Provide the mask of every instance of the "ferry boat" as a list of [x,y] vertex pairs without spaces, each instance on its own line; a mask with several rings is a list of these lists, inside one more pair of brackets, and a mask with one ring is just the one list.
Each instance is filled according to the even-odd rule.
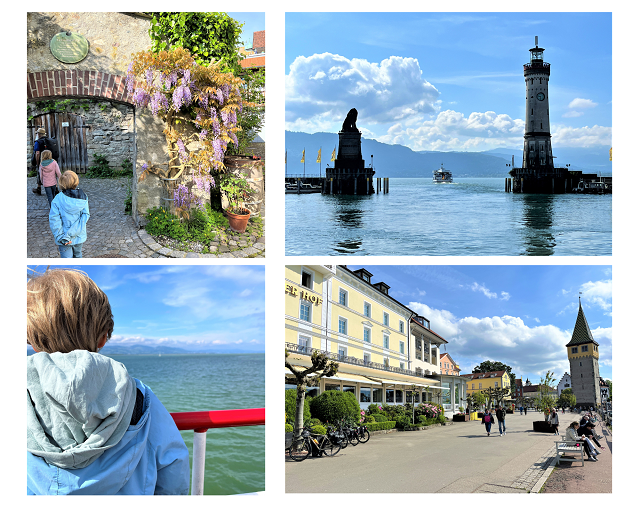
[[434,170],[433,173],[433,183],[453,183],[452,174],[450,171],[445,170],[442,163],[440,169]]
[[285,183],[285,194],[300,194],[317,193],[321,193],[322,189],[321,185],[313,185],[305,183],[301,183],[299,189],[296,184]]

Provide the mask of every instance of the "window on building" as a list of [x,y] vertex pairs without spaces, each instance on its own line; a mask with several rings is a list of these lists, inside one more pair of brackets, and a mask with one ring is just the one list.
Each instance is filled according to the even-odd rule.
[[405,345],[403,341],[400,341],[399,344],[399,350],[401,354],[403,354],[405,353],[404,349]]
[[388,349],[389,349],[389,336],[387,335],[383,335],[383,348]]
[[343,385],[343,392],[349,392],[355,395],[356,392],[355,387],[356,386],[350,385]]
[[387,389],[386,392],[386,403],[394,403],[394,395],[395,397],[394,389]]
[[399,323],[399,331],[402,333],[404,333],[404,321],[400,320]]
[[499,387],[499,383],[497,382],[498,381],[494,382],[494,387],[497,388]]
[[339,317],[339,326],[338,324],[340,334],[347,334],[347,320],[343,318]]
[[339,360],[343,360],[346,358],[347,354],[347,348],[344,346],[339,346],[338,349]]
[[479,383],[479,389],[482,389],[482,383]]
[[571,353],[573,354],[578,353],[578,348],[576,347],[572,347],[571,349]]
[[383,397],[382,388],[373,388],[373,392],[372,401],[375,403],[382,403],[383,399]]
[[309,322],[311,321],[311,303],[305,301],[301,301],[300,304],[300,319]]
[[325,382],[325,391],[336,390],[336,391],[340,391],[340,384],[330,384]]
[[582,362],[579,362],[579,366],[582,366]]
[[404,362],[400,362],[399,365],[400,363],[400,369],[404,369]]
[[401,390],[395,390],[396,399],[396,403],[403,403],[403,391]]
[[385,367],[389,367],[389,359],[390,358],[386,357],[383,359],[383,363]]
[[363,331],[363,340],[366,342],[370,343],[371,341],[371,331],[369,328],[365,327]]
[[371,388],[369,387],[360,387],[360,402],[364,402],[368,403],[371,402]]
[[348,294],[345,290],[341,289],[340,288],[339,295],[339,303],[344,306],[348,306]]
[[584,345],[580,347],[582,352],[587,352],[588,350],[588,345]]
[[312,342],[311,337],[301,335],[298,339],[298,350],[301,352],[306,353],[310,353],[311,352]]
[[385,326],[389,326],[389,314],[387,313],[383,313],[383,323]]
[[364,363],[368,365],[369,364],[371,363],[371,355],[368,353],[364,353]]
[[472,383],[472,388],[470,389],[474,390],[475,388],[475,384]]
[[310,289],[312,288],[313,278],[312,274],[306,271],[307,270],[302,270],[302,274],[301,285],[305,287]]
[[371,306],[369,303],[365,302],[364,303],[364,314],[365,316],[370,318],[371,316]]

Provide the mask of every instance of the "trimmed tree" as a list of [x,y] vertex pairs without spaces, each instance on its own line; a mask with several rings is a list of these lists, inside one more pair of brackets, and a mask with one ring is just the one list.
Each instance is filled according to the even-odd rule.
[[511,392],[509,387],[505,388],[488,388],[481,391],[481,392],[488,400],[490,408],[492,403],[498,404],[504,397],[509,396]]
[[551,408],[555,405],[557,400],[553,393],[553,385],[557,379],[553,378],[554,373],[548,370],[545,377],[541,378],[538,390],[538,395],[535,400],[536,405],[545,415],[545,421],[547,421]]
[[307,386],[314,386],[318,384],[320,378],[325,377],[331,377],[337,373],[339,365],[335,362],[330,360],[324,353],[314,350],[311,356],[311,360],[312,366],[302,371],[297,369],[286,360],[290,353],[285,348],[285,366],[293,375],[296,381],[296,388],[297,394],[295,419],[294,428],[294,440],[300,440],[304,423],[304,409],[305,397]]
[[515,389],[515,385],[516,375],[512,371],[511,367],[501,362],[497,361],[492,361],[488,360],[478,365],[473,369],[472,373],[481,373],[505,370],[508,374],[511,380],[510,384],[510,388]]
[[314,418],[317,418],[324,423],[327,422],[334,424],[339,420],[347,418],[357,422],[360,416],[360,408],[359,403],[353,393],[334,390],[329,390],[321,394],[312,400],[310,405],[311,409],[311,413]]
[[556,406],[563,408],[571,408],[575,406],[577,402],[576,396],[573,393],[571,388],[567,388],[562,390],[561,394],[557,401]]

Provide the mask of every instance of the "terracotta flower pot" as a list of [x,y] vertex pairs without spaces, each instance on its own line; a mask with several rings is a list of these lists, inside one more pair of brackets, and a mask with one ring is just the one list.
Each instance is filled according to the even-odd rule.
[[228,210],[224,211],[229,222],[230,228],[234,231],[241,233],[245,232],[250,216],[250,211],[243,208],[244,214],[237,214],[233,213]]

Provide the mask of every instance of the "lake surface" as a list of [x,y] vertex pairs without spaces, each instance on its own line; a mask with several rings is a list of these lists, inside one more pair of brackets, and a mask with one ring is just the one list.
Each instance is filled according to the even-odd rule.
[[551,195],[504,193],[504,178],[457,178],[453,184],[434,184],[430,178],[390,178],[390,194],[376,194],[369,196],[324,196],[320,194],[286,194],[285,255],[428,255],[432,256],[557,255],[612,255],[612,195],[579,195],[573,194]]
[[[112,359],[122,362],[127,368],[130,375],[142,381],[153,390],[169,412],[180,412],[265,407],[265,363],[264,354],[220,355],[199,354],[189,355],[109,355]],[[250,426],[208,430],[205,469],[204,494],[232,494],[265,491],[265,426]],[[193,431],[180,431],[192,457]]]

